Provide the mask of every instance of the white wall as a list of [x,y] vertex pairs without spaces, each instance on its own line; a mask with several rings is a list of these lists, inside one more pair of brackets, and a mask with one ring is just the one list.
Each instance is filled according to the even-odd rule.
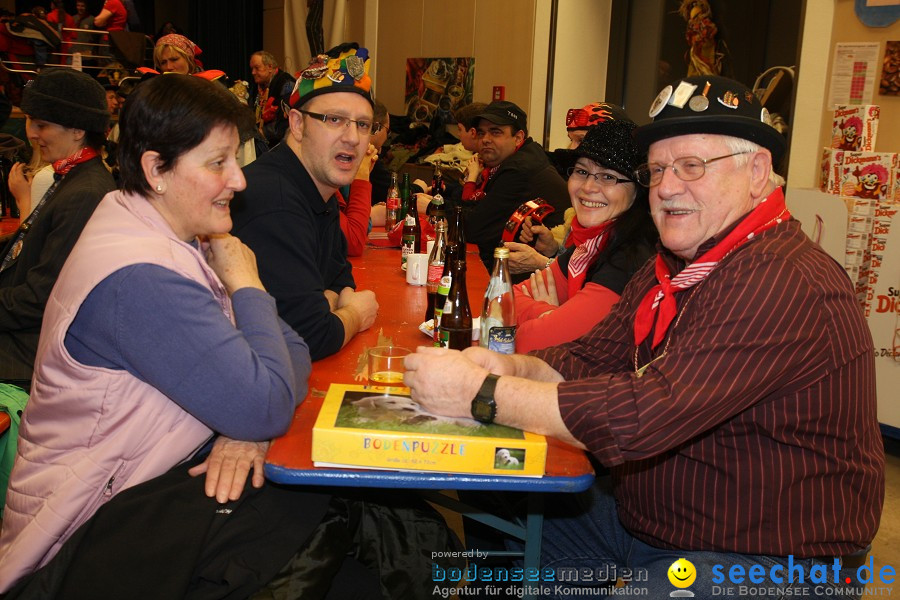
[[[568,146],[568,141],[565,128],[565,115],[569,108],[579,108],[590,103],[605,100],[610,23],[612,0],[559,0],[558,5],[554,84],[552,89],[550,123],[550,141],[548,148],[553,149]],[[541,41],[536,37],[536,52],[541,42],[547,48],[546,35]],[[533,98],[544,98],[544,87],[539,96],[535,90]]]
[[828,85],[827,77],[829,60],[832,54],[832,28],[834,16],[834,3],[820,0],[813,5],[807,2],[804,18],[802,48],[796,88],[796,97],[793,115],[789,161],[788,187],[805,188],[815,187],[819,169],[820,145],[820,129]]

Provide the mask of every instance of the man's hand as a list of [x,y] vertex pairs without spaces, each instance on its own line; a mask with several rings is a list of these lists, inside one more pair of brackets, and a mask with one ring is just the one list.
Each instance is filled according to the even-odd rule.
[[413,399],[427,410],[436,414],[457,417],[471,417],[471,402],[489,371],[465,356],[460,351],[433,347],[419,347],[416,352],[405,357],[404,384],[410,388]]
[[504,246],[510,250],[508,262],[511,274],[531,273],[537,270],[545,268],[547,264],[548,257],[541,254],[531,247],[525,244],[514,242],[504,242]]
[[464,182],[476,182],[479,175],[483,170],[484,166],[478,154],[474,154],[471,159],[467,162]]
[[365,330],[372,326],[377,316],[379,306],[373,291],[369,290],[354,291],[352,288],[346,287],[341,292],[338,299],[338,308],[334,312],[341,320],[344,326],[344,346],[357,333]]
[[221,435],[215,441],[212,449],[205,461],[189,470],[190,476],[197,476],[206,473],[205,493],[209,497],[215,497],[219,503],[237,500],[240,496],[246,482],[248,473],[253,469],[252,485],[256,488],[261,488],[265,481],[263,468],[265,456],[270,442],[249,442],[234,440]]

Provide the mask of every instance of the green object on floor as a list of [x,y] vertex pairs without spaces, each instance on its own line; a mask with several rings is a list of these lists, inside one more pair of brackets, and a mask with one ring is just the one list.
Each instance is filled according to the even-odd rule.
[[17,386],[9,384],[0,384],[0,411],[5,412],[10,416],[11,423],[7,431],[0,436],[0,518],[2,518],[5,507],[6,491],[10,475],[16,455],[18,431],[21,415],[29,397],[25,391]]

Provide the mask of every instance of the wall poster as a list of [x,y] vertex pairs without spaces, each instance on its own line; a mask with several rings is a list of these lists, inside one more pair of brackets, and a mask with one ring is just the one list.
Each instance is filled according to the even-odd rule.
[[455,123],[452,114],[456,109],[472,102],[474,81],[474,72],[475,58],[408,58],[406,68],[406,90],[405,94],[406,114],[413,122],[430,123],[437,115],[445,123]]

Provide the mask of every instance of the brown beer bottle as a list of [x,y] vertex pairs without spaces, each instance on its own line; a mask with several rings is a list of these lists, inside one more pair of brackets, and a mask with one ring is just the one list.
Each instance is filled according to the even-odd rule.
[[[406,215],[407,217],[412,216],[414,220],[415,240],[415,244],[412,251],[414,253],[420,253],[424,251],[425,244],[423,239],[421,225],[419,218],[417,207],[417,201],[414,195],[413,197],[409,198],[408,206]],[[409,223],[409,218],[404,222]]]
[[462,350],[472,345],[472,316],[467,294],[466,279],[466,262],[462,260],[455,260],[454,265],[451,284],[441,317],[440,332],[441,346],[458,350]]

